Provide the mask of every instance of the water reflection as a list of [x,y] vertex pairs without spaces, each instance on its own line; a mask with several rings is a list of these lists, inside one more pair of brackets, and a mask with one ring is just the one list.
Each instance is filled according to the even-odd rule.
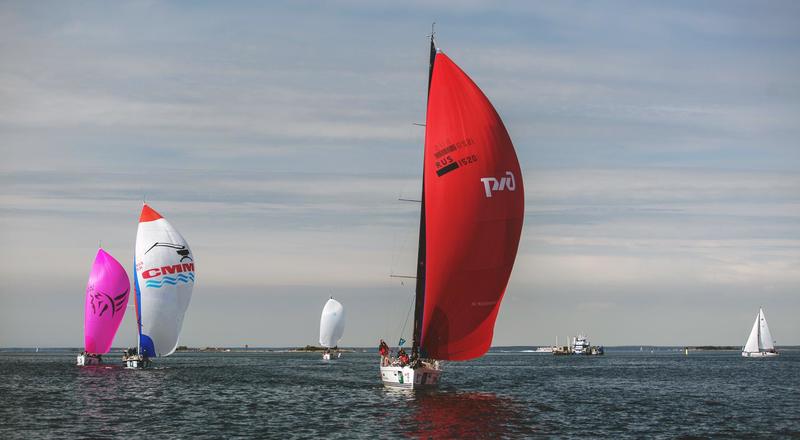
[[441,392],[416,393],[410,403],[414,408],[414,415],[408,435],[415,438],[493,438],[514,437],[535,433],[533,422],[526,416],[524,408],[511,398],[498,396],[491,393],[467,392]]

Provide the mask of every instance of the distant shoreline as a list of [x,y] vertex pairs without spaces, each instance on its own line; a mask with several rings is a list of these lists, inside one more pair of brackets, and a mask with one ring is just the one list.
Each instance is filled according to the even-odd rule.
[[740,351],[743,349],[738,346],[689,346],[685,347],[690,351]]

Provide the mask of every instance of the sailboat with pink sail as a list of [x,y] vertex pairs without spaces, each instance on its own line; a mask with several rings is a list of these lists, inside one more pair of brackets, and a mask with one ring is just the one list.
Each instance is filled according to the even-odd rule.
[[130,288],[130,282],[126,272],[120,263],[100,247],[97,253],[91,270],[86,290],[85,301],[84,328],[84,351],[77,358],[77,366],[84,366],[98,365],[102,363],[102,355],[109,352],[115,336],[123,318],[128,303]]
[[428,388],[438,386],[442,372],[440,361],[472,360],[485,354],[492,342],[494,326],[516,256],[524,218],[524,196],[521,169],[510,137],[500,117],[488,99],[472,80],[446,55],[437,48],[431,34],[429,82],[425,137],[413,338],[410,358],[401,350],[396,358],[387,355],[382,345],[381,377],[385,386],[395,388]]

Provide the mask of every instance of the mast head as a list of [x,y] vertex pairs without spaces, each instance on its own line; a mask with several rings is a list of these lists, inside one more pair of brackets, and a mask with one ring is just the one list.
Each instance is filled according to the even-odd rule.
[[440,52],[435,42],[435,34],[436,34],[435,30],[435,26],[436,22],[434,20],[431,25],[431,32],[427,36],[430,40],[431,44],[436,50],[436,52]]

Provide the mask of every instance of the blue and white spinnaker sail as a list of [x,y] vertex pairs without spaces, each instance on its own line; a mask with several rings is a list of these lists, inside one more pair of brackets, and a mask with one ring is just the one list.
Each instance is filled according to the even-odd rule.
[[142,208],[136,239],[134,266],[137,319],[139,334],[139,353],[150,357],[167,356],[173,353],[177,345],[185,313],[189,304],[195,279],[195,260],[188,243],[170,223],[146,204]]

